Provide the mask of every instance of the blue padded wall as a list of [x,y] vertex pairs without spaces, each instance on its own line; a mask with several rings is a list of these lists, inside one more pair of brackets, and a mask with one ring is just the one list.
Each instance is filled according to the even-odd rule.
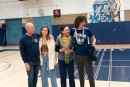
[[0,29],[0,45],[3,45],[4,43],[5,38],[6,34],[5,36],[5,30],[1,28]]
[[[60,33],[60,26],[62,25],[53,25],[52,28],[52,32],[54,33],[52,33],[54,37],[55,41],[57,37]],[[66,25],[71,29],[74,28],[74,25],[70,24]]]
[[33,18],[33,22],[35,27],[35,31],[36,33],[40,33],[40,31],[41,27],[46,26],[48,26],[51,34],[52,34],[52,16],[47,16],[45,17],[35,17]]
[[7,30],[6,28],[7,36],[7,44],[10,45],[19,44],[19,41],[22,36],[22,19],[7,19],[6,22]]
[[[90,28],[90,29],[93,33],[95,36],[97,40],[97,44],[129,44],[130,42],[130,38],[129,40],[130,36],[130,30],[129,25],[130,27],[130,22],[107,22],[105,23],[91,23],[86,25],[86,27]],[[62,25],[53,25],[52,28],[53,26],[52,32],[53,30],[53,34],[55,38],[58,36],[59,32],[59,27]],[[67,25],[71,28],[69,29],[71,29],[75,26],[72,24]]]

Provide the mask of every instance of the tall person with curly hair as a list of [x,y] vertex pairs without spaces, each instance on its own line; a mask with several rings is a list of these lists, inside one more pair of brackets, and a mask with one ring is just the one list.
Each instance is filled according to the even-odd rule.
[[95,47],[96,43],[96,39],[93,34],[90,30],[89,28],[85,27],[86,23],[87,23],[86,18],[85,16],[79,16],[77,17],[76,18],[74,23],[75,27],[75,28],[72,29],[70,33],[73,38],[74,38],[75,46],[75,57],[77,68],[79,73],[80,87],[84,87],[84,67],[86,71],[86,73],[87,73],[90,85],[90,87],[95,87],[95,84],[93,72],[92,62],[89,55],[88,48],[87,49],[88,45],[88,38],[91,38],[93,46]]

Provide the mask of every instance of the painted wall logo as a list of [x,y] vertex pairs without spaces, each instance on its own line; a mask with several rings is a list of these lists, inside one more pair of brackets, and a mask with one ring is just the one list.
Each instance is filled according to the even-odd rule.
[[120,0],[96,0],[93,5],[93,7],[94,13],[89,14],[89,21],[92,23],[107,22],[115,22],[120,20],[120,11],[119,13],[120,5]]

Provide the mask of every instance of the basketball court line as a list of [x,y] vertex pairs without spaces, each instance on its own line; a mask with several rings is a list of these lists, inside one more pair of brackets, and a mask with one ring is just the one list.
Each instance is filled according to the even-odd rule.
[[7,55],[3,55],[5,56],[0,57],[0,59],[7,57],[11,55],[17,54],[17,52],[14,52]]
[[105,50],[103,50],[103,52],[98,65],[95,73],[94,78],[96,80],[99,73],[102,62],[103,58],[104,58]]
[[109,64],[109,68],[108,81],[108,87],[112,86],[111,85],[110,82],[111,84],[112,76],[112,50],[110,50],[110,59]]
[[11,67],[11,64],[7,62],[3,61],[0,61],[1,62],[5,63],[9,66],[7,66],[2,70],[0,70],[0,72],[4,72],[5,71]]

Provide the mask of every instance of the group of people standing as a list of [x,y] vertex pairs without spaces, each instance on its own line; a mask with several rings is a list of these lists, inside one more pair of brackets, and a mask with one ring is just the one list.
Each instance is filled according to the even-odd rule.
[[[39,34],[34,33],[34,25],[31,23],[27,23],[25,26],[26,31],[27,31],[25,35],[21,38],[20,43],[20,50],[21,56],[24,62],[28,77],[28,87],[36,87],[37,83],[38,75],[39,71],[41,71],[42,87],[48,87],[48,75],[50,76],[51,82],[52,87],[59,87],[57,86],[56,77],[56,68],[57,60],[58,60],[60,75],[61,87],[66,87],[66,83],[67,75],[68,73],[69,81],[69,86],[72,87],[77,87],[75,86],[74,73],[74,60],[75,60],[77,67],[79,73],[80,87],[84,87],[84,66],[87,73],[90,85],[90,87],[95,87],[95,84],[93,72],[92,61],[91,61],[89,56],[88,55],[88,48],[87,50],[88,42],[88,38],[91,38],[93,46],[95,47],[96,41],[96,39],[92,33],[89,29],[85,27],[86,23],[87,23],[86,18],[85,16],[79,16],[77,17],[76,18],[74,24],[75,26],[76,27],[70,30],[68,26],[66,25],[61,26],[60,29],[60,33],[56,40],[56,42],[55,43],[54,38],[51,34],[50,36],[49,28],[46,26],[42,27]],[[75,53],[75,57],[74,55]]]

